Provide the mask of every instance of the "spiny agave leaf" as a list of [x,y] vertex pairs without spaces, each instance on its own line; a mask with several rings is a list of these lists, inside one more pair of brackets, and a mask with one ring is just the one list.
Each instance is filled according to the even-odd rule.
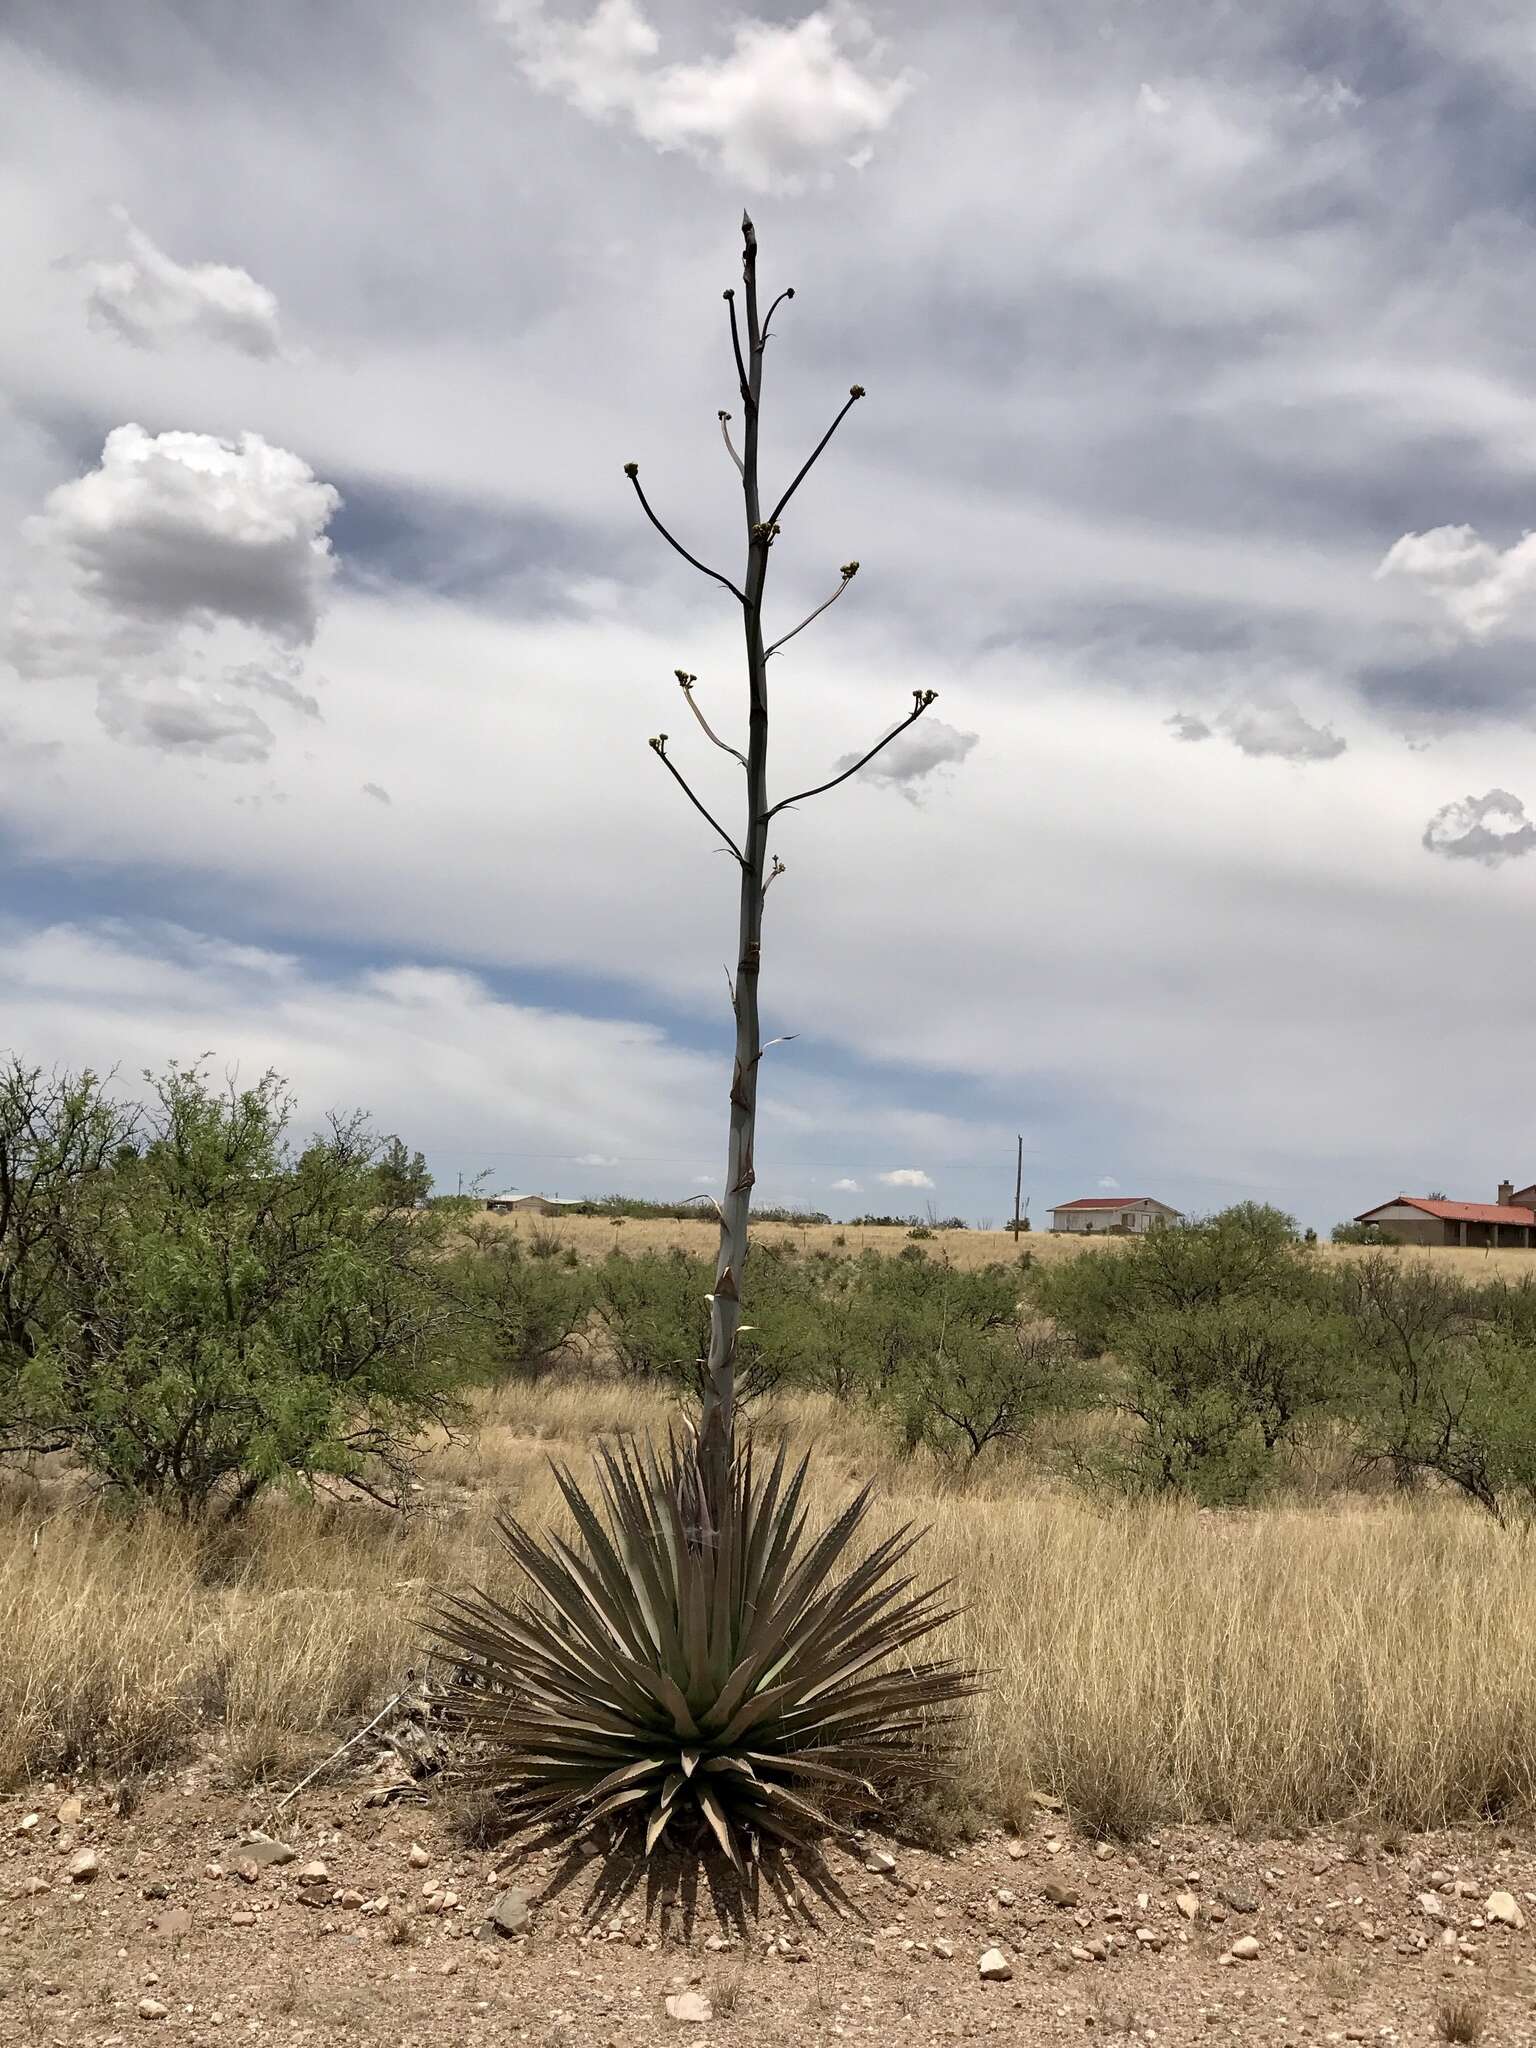
[[727,1496],[710,1514],[694,1441],[675,1436],[601,1446],[596,1459],[601,1513],[562,1467],[555,1474],[576,1534],[537,1541],[510,1517],[502,1518],[502,1539],[534,1590],[529,1603],[514,1609],[480,1596],[443,1603],[437,1622],[439,1652],[460,1668],[459,1723],[483,1747],[474,1770],[515,1820],[559,1824],[616,1816],[653,1848],[683,1809],[694,1813],[739,1872],[756,1856],[758,1839],[804,1840],[841,1823],[880,1777],[930,1773],[936,1734],[976,1682],[948,1660],[912,1661],[909,1647],[951,1618],[936,1592],[921,1592],[899,1568],[917,1538],[907,1526],[847,1560],[870,1503],[867,1487],[807,1541],[807,1458],[790,1467],[783,1443],[763,1469],[748,1445],[734,1464]]
[[696,1794],[699,1805],[712,1832],[738,1873],[745,1874],[740,1851],[725,1811],[716,1792],[709,1783],[700,1783]]

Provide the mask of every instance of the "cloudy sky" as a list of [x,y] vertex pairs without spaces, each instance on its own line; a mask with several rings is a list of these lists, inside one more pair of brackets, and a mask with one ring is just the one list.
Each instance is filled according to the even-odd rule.
[[712,804],[738,805],[733,766],[688,721],[671,673],[682,665],[728,738],[744,694],[732,600],[669,553],[637,514],[623,462],[693,549],[736,568],[740,507],[714,417],[735,398],[720,291],[737,278],[742,204],[757,220],[768,287],[794,284],[769,361],[763,437],[770,476],[791,475],[856,379],[869,389],[796,502],[774,555],[775,617],[790,625],[861,561],[848,596],[774,661],[775,789],[824,779],[933,688],[935,710],[872,771],[780,823],[762,980],[769,1053],[758,1161],[764,1199],[1004,1217],[1020,1129],[1032,1208],[1117,1187],[1199,1210],[1255,1195],[1322,1225],[1404,1188],[1481,1196],[1536,1174],[1526,1025],[1536,998],[1535,538],[1536,53],[1523,0],[1364,0],[1357,6],[1130,0],[729,10],[664,0],[442,0],[431,8],[279,0],[10,0],[0,50],[7,288],[0,347],[0,1040],[38,1060],[139,1068],[177,1054],[289,1074],[309,1115],[358,1102],[425,1149],[442,1182],[480,1169],[523,1189],[691,1194],[717,1184],[722,1158],[733,874],[645,745],[658,730]]

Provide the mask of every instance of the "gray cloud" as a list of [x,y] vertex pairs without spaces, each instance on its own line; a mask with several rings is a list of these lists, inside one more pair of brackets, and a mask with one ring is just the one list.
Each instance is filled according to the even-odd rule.
[[1347,743],[1328,727],[1311,724],[1289,700],[1279,699],[1231,706],[1219,714],[1218,725],[1240,751],[1255,758],[1276,757],[1295,762],[1321,761],[1335,758],[1345,751]]
[[1212,737],[1212,727],[1196,715],[1178,711],[1165,721],[1176,740],[1188,743],[1196,743]]
[[166,253],[121,208],[117,209],[127,253],[119,259],[90,261],[84,267],[89,286],[87,305],[90,317],[136,347],[154,348],[182,341],[207,341],[264,361],[282,355],[277,298],[241,268],[215,263],[181,264]]
[[1495,787],[1480,797],[1469,795],[1446,805],[1431,818],[1425,828],[1422,843],[1427,850],[1452,859],[1469,859],[1491,867],[1536,850],[1536,823],[1527,818],[1523,800]]
[[392,805],[392,799],[387,790],[376,782],[366,781],[361,786],[361,791],[376,801],[387,806]]
[[1332,759],[1345,752],[1347,743],[1328,727],[1311,724],[1288,698],[1272,697],[1227,704],[1214,715],[1214,723],[1192,713],[1178,711],[1164,721],[1177,741],[1194,744],[1212,738],[1218,730],[1241,752],[1255,758],[1276,757],[1299,763]]
[[[938,772],[960,766],[978,742],[979,734],[960,730],[928,714],[890,744],[862,772],[864,779],[880,786],[893,789],[914,803],[920,802],[924,784]],[[862,757],[856,752],[841,756],[835,765],[838,772],[845,771]]]

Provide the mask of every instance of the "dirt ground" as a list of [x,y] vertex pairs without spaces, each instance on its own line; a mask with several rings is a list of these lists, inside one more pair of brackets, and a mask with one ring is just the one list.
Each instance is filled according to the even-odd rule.
[[[833,2042],[1253,2042],[1536,2043],[1536,1838],[1527,1830],[1241,1842],[1209,1830],[1170,1828],[1133,1846],[1086,1843],[1046,1807],[1026,1830],[936,1852],[873,1836],[839,1845],[785,1897],[762,1885],[755,1914],[678,1863],[607,1863],[593,1852],[500,1854],[464,1845],[448,1803],[391,1783],[392,1764],[365,1759],[356,1777],[283,1806],[219,1788],[214,1764],[152,1783],[123,1817],[110,1788],[52,1783],[0,1804],[0,2042],[121,2048],[168,2034],[183,2042],[536,2043],[542,2048],[795,2048]],[[242,1834],[262,1824],[294,1857],[259,1868],[243,1859]],[[515,1886],[528,1892],[527,1928],[509,1935],[485,1924],[497,1899],[519,1920]],[[996,1947],[1009,1976],[984,1982],[980,1959]]]

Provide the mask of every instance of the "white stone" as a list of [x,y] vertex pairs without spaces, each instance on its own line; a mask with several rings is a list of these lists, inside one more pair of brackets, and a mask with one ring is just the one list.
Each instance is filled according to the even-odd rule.
[[706,2024],[712,2021],[713,2013],[711,2003],[706,1995],[697,1991],[687,1991],[666,1996],[665,2009],[668,2017],[676,2022],[685,2023]]
[[978,1967],[982,1981],[995,1982],[1009,1981],[1013,1975],[1012,1966],[1000,1949],[994,1947],[986,1950],[980,1957]]
[[1251,1935],[1241,1937],[1233,1942],[1230,1952],[1235,1959],[1241,1961],[1253,1961],[1259,1959],[1261,1952],[1260,1945],[1257,1939]]
[[1489,1895],[1484,1909],[1487,1919],[1517,1929],[1524,1929],[1525,1917],[1513,1895],[1507,1891],[1497,1890]]

